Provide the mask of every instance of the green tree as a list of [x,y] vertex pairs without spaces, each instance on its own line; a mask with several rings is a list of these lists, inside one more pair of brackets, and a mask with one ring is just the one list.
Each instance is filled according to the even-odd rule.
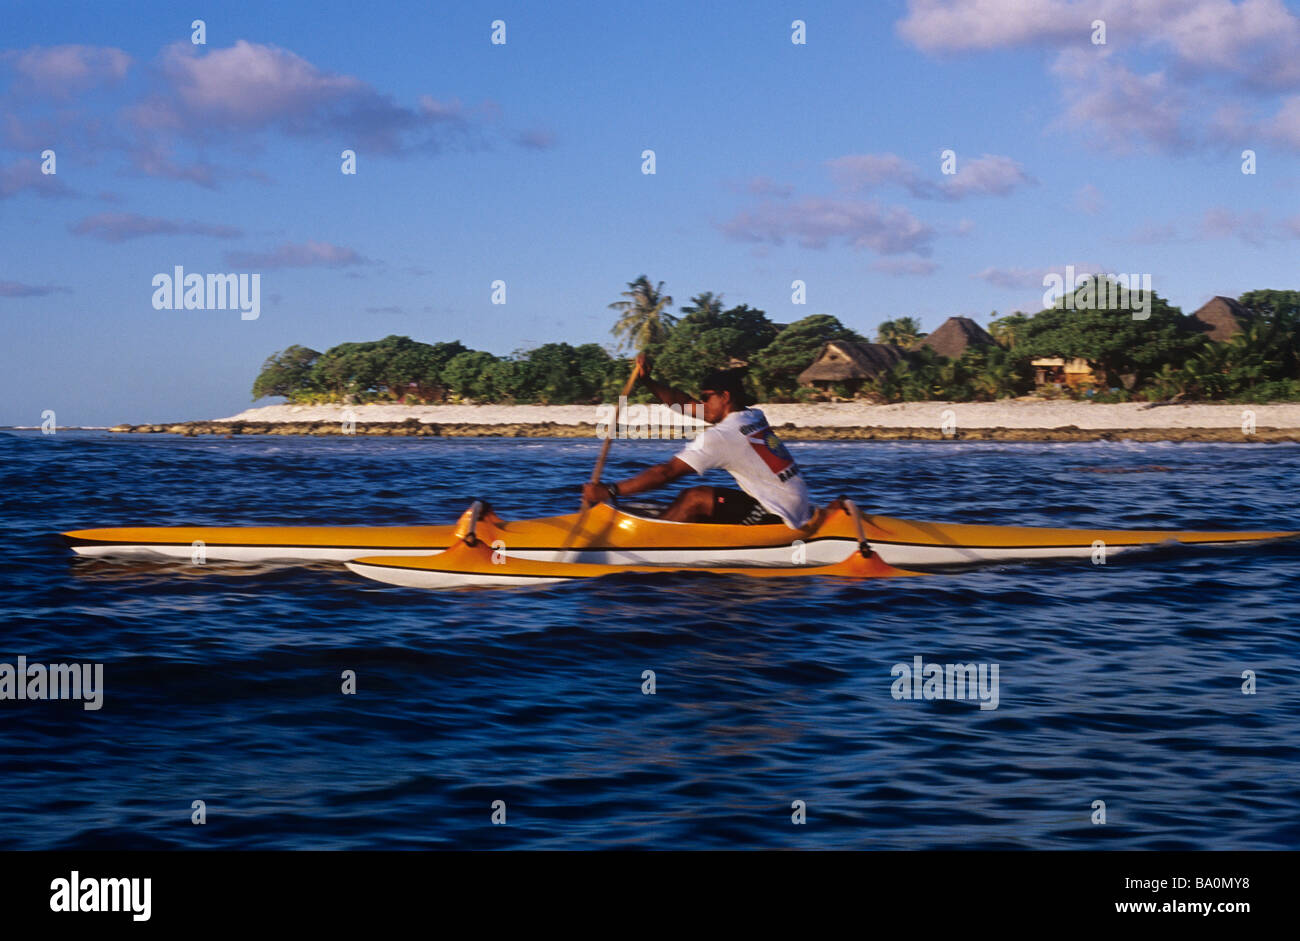
[[[1132,310],[1088,308],[1067,309],[1061,302],[1036,314],[1027,325],[1023,343],[1017,343],[1016,352],[1024,357],[1056,356],[1087,359],[1108,386],[1121,386],[1125,375],[1133,375],[1138,384],[1159,372],[1165,363],[1186,363],[1205,343],[1205,336],[1187,327],[1180,311],[1152,292],[1148,319],[1135,321]],[[1075,296],[1081,302],[1080,289]]]
[[903,348],[910,348],[927,335],[921,328],[920,319],[908,316],[886,321],[880,324],[877,330],[877,342],[893,344]]
[[836,317],[825,314],[809,315],[785,327],[764,347],[754,356],[754,378],[761,388],[763,400],[793,396],[798,387],[798,375],[810,366],[826,343],[837,340],[848,341],[863,341],[861,336],[841,323]]
[[1163,364],[1158,372],[1148,378],[1143,385],[1143,392],[1148,398],[1159,399],[1167,399],[1179,396],[1186,395],[1189,391],[1190,378],[1184,369],[1169,362]]
[[656,364],[656,371],[662,381],[694,394],[698,391],[698,381],[710,371],[748,365],[760,351],[774,339],[778,331],[762,311],[742,304],[724,311],[717,310],[715,306],[698,304],[676,324],[666,341],[650,348]]
[[995,346],[970,347],[956,360],[941,356],[928,347],[921,347],[907,353],[904,359],[880,379],[867,385],[867,390],[889,401],[988,401],[1027,392],[1033,385],[1025,359]]
[[681,312],[688,317],[694,316],[697,321],[711,322],[715,321],[723,315],[722,301],[724,296],[710,292],[704,292],[691,298],[691,303],[682,307]]
[[1280,318],[1271,320],[1261,317],[1246,324],[1243,330],[1225,342],[1209,343],[1187,362],[1181,373],[1182,384],[1190,394],[1213,398],[1243,397],[1258,401],[1260,389],[1271,389],[1275,394],[1286,389],[1296,377],[1295,341],[1293,332],[1287,330]]
[[377,372],[375,393],[391,400],[404,400],[414,391],[418,398],[420,380],[432,367],[431,357],[432,349],[429,345],[404,336],[390,335],[374,345],[370,353],[379,364]]
[[628,283],[629,290],[621,293],[626,299],[609,304],[609,308],[620,312],[621,316],[611,331],[618,340],[619,348],[643,351],[654,344],[664,342],[676,321],[666,310],[673,302],[672,297],[662,293],[663,281],[659,282],[657,287],[652,287],[647,277],[643,274],[634,281]]
[[322,388],[339,398],[350,396],[357,400],[365,400],[381,383],[382,359],[374,354],[379,341],[361,343],[351,342],[336,345],[321,355],[314,368],[314,374]]
[[291,399],[318,391],[313,380],[313,368],[322,354],[318,351],[299,345],[291,346],[267,358],[253,384],[252,395],[254,400],[269,396],[281,396]]
[[580,401],[592,394],[590,388],[584,384],[576,349],[567,343],[549,343],[525,353],[532,370],[532,384],[529,391],[532,398],[544,404],[565,404]]
[[1266,290],[1258,290],[1245,293],[1238,298],[1239,303],[1257,315],[1269,321],[1277,320],[1294,325],[1300,321],[1300,291]]
[[485,382],[487,369],[498,360],[492,353],[471,350],[458,354],[450,359],[441,372],[442,380],[451,392],[463,398],[486,399],[490,393],[490,388]]
[[1020,311],[1000,318],[996,317],[997,311],[993,311],[994,319],[990,320],[988,332],[1001,347],[1008,350],[1015,350],[1024,341],[1030,320],[1029,316]]
[[942,386],[942,369],[945,363],[951,362],[927,347],[922,347],[910,353],[890,370],[873,382],[865,384],[867,390],[891,402],[906,401],[919,401],[960,398],[951,394],[952,390]]
[[417,396],[424,402],[442,401],[446,396],[448,386],[443,377],[443,371],[448,363],[456,356],[469,350],[459,340],[432,344],[420,344],[415,356],[412,357],[406,377],[408,383],[415,383]]
[[1232,369],[1233,351],[1229,343],[1210,343],[1205,344],[1198,352],[1182,364],[1182,373],[1186,386],[1193,395],[1214,398],[1224,397],[1231,389],[1229,375]]
[[987,401],[1024,394],[1034,387],[1027,360],[997,346],[980,346],[967,349],[960,360],[963,371],[963,385],[974,401]]
[[1253,325],[1258,329],[1251,336],[1252,344],[1265,348],[1267,355],[1274,358],[1277,368],[1271,372],[1270,380],[1300,379],[1300,291],[1261,290],[1244,293],[1238,300],[1254,314]]
[[522,358],[497,359],[486,366],[481,375],[482,398],[486,401],[496,402],[505,401],[532,401],[535,394],[536,385],[535,370],[533,364]]
[[573,352],[574,367],[579,383],[580,395],[572,401],[590,404],[613,400],[630,374],[631,366],[626,360],[617,360],[595,342],[579,345]]

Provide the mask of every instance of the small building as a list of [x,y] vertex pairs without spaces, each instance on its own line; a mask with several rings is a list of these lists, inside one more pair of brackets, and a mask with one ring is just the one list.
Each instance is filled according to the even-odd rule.
[[824,344],[813,363],[798,376],[799,384],[825,390],[836,384],[842,384],[855,393],[865,381],[880,378],[904,358],[898,347],[888,344],[839,340]]
[[1067,359],[1063,357],[1043,357],[1030,361],[1035,371],[1035,383],[1037,387],[1054,386],[1078,389],[1093,387],[1099,384],[1091,366],[1086,359],[1080,358]]
[[1233,298],[1222,296],[1215,296],[1191,315],[1192,326],[1207,333],[1209,339],[1216,342],[1224,342],[1243,330],[1253,317],[1250,311]]
[[970,317],[955,316],[947,319],[935,332],[930,334],[920,341],[919,346],[928,347],[941,356],[958,360],[969,348],[995,345],[995,339]]

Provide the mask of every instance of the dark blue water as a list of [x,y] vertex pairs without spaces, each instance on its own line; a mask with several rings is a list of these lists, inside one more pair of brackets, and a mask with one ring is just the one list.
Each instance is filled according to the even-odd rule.
[[[54,535],[62,529],[129,524],[402,524],[451,521],[474,495],[488,495],[506,518],[571,511],[596,455],[596,441],[128,437],[65,432],[0,434],[3,662],[103,662],[106,699],[97,713],[70,702],[0,701],[0,848],[1077,848],[1252,849],[1300,847],[1300,546],[996,568],[954,576],[859,583],[690,576],[629,576],[524,590],[439,593],[384,587],[333,565],[152,564],[75,559]],[[875,512],[935,520],[1106,527],[1299,528],[1300,447],[1172,444],[791,444],[819,500],[849,492]],[[998,663],[1000,705],[893,699],[891,667],[919,655],[927,662]],[[624,476],[673,452],[671,442],[616,442],[609,476]],[[342,671],[357,671],[359,694],[340,694]],[[1257,671],[1258,694],[1242,695],[1242,670]],[[207,824],[191,824],[192,801],[206,801]],[[791,823],[794,800],[806,802],[807,824]],[[657,694],[642,695],[644,670],[656,673]],[[490,822],[495,800],[506,802],[506,825]],[[1096,800],[1106,802],[1106,824],[1090,823]]]

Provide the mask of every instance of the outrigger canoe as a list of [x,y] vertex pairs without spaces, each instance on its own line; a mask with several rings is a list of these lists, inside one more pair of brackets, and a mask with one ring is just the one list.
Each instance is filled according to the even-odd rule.
[[[849,512],[842,506],[819,509],[806,528],[792,529],[780,524],[752,526],[678,523],[630,513],[602,503],[581,512],[530,520],[504,521],[489,509],[482,512],[480,523],[491,528],[491,542],[501,541],[509,561],[665,568],[787,567],[804,571],[849,560],[865,541],[882,563],[907,570],[962,567],[986,563],[1091,557],[1101,545],[1109,555],[1164,546],[1237,546],[1296,538],[1296,531],[1210,531],[1066,529],[925,522]],[[357,570],[373,576],[378,560],[389,559],[389,569],[417,570],[415,559],[439,555],[462,541],[465,518],[457,525],[402,527],[141,527],[77,530],[62,535],[78,555],[192,559],[201,546],[204,560],[262,561],[269,560],[358,562]],[[535,577],[539,572],[519,569],[520,577]]]

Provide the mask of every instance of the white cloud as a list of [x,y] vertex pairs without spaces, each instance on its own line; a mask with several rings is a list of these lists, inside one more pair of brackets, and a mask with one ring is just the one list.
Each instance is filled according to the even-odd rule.
[[1092,21],[1105,21],[1107,48],[1164,47],[1181,63],[1196,69],[1228,73],[1251,83],[1283,87],[1300,84],[1300,19],[1280,0],[1021,0],[909,0],[907,15],[896,25],[900,36],[926,52],[988,50],[1023,45],[1091,47]]
[[1300,152],[1300,96],[1291,96],[1283,101],[1277,113],[1262,126],[1269,139]]
[[1038,287],[1042,287],[1042,279],[1048,269],[1006,268],[989,267],[971,276],[998,287],[1017,290]]
[[1109,53],[1086,50],[1068,50],[1061,53],[1051,70],[1065,81],[1065,113],[1059,123],[1078,132],[1091,144],[1125,154],[1149,147],[1163,152],[1187,147],[1190,139],[1181,124],[1187,104],[1187,96],[1169,81],[1162,70],[1140,76],[1113,59]]
[[941,173],[941,163],[936,154],[933,171],[927,175],[916,165],[893,153],[848,155],[827,161],[832,178],[840,187],[851,192],[865,191],[886,185],[896,185],[918,198],[954,201],[973,196],[987,195],[1008,196],[1018,187],[1036,182],[1018,162],[1008,156],[985,154],[980,157],[966,159],[958,155],[955,174],[947,175]]
[[787,198],[793,194],[794,188],[791,184],[779,183],[766,176],[757,176],[752,178],[744,184],[736,188],[755,196],[779,198]]
[[1271,218],[1267,212],[1260,210],[1238,210],[1225,207],[1212,207],[1205,212],[1200,225],[1200,232],[1206,238],[1239,238],[1248,245],[1259,248],[1269,241],[1300,238],[1300,217],[1278,220]]
[[1025,172],[1021,165],[1009,157],[986,154],[979,158],[964,160],[958,155],[955,174],[945,178],[942,187],[946,197],[954,200],[974,195],[1008,195],[1018,186],[1034,182]]
[[114,84],[124,78],[133,60],[128,54],[118,48],[80,45],[63,45],[50,47],[36,46],[23,50],[0,52],[0,61],[5,62],[20,76],[25,90],[37,92],[55,98],[66,99],[100,85]]
[[[1061,122],[1096,147],[1122,153],[1149,148],[1170,153],[1192,147],[1246,147],[1253,136],[1300,152],[1300,118],[1288,103],[1275,104],[1276,93],[1300,87],[1300,16],[1281,0],[909,0],[907,13],[896,25],[901,37],[929,54],[980,51],[1031,45],[1058,51],[1050,70],[1062,81],[1065,119]],[[1106,22],[1106,45],[1092,44],[1092,21]]]
[[236,238],[242,236],[242,231],[235,227],[194,221],[177,221],[126,212],[106,212],[88,216],[69,228],[74,234],[87,236],[114,243],[155,235],[194,235],[221,238]]
[[925,51],[979,50],[1051,40],[1060,41],[1072,35],[1085,35],[1090,17],[1060,0],[909,0],[907,16],[896,26],[902,37]]
[[837,185],[851,192],[869,190],[885,184],[896,184],[913,191],[924,186],[918,170],[914,164],[893,153],[847,155],[826,161],[832,178]]
[[368,264],[367,260],[353,249],[322,242],[308,241],[301,244],[286,243],[268,252],[231,252],[226,254],[226,263],[236,268],[255,269],[266,269],[296,267],[324,267],[335,268]]
[[722,226],[723,232],[734,239],[780,245],[788,238],[794,239],[805,248],[823,249],[833,242],[843,242],[854,248],[866,248],[883,255],[915,253],[924,256],[930,253],[935,231],[902,207],[885,207],[875,202],[865,202],[842,198],[807,197],[793,202],[764,202],[754,209],[741,212]]
[[19,160],[7,165],[0,165],[0,199],[8,199],[28,189],[42,197],[65,196],[72,195],[72,191],[55,175],[48,175],[41,172],[38,160],[31,158]]

